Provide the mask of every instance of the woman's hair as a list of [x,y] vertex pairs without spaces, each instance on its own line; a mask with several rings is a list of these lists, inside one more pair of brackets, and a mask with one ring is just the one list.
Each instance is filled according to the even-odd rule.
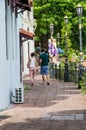
[[31,57],[35,56],[34,52],[32,52],[31,55]]

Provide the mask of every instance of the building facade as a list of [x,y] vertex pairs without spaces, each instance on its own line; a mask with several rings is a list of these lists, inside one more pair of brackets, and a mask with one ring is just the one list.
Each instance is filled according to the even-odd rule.
[[[28,58],[30,57],[31,52],[34,52],[35,51],[34,44],[34,39],[27,39],[26,41],[22,43],[22,53],[23,51],[22,58],[22,66],[23,64],[22,68],[23,66],[22,71],[23,76],[27,75],[28,73],[29,75],[29,71],[27,67]],[[21,17],[22,21],[23,29],[28,31],[32,33],[33,36],[34,34],[34,23],[33,10],[33,6],[31,6],[31,11],[27,12],[26,10]]]
[[[0,13],[0,21],[1,19],[0,26],[0,90],[1,88],[0,95],[0,110],[6,109],[10,104],[12,101],[12,97],[15,97],[15,90],[19,88],[22,88],[23,91],[22,73],[22,58],[21,60],[22,54],[22,44],[25,40],[29,39],[33,40],[33,34],[26,30],[22,29],[22,20],[20,14],[26,10],[29,11],[31,11],[30,2],[33,2],[29,0],[26,0],[25,4],[23,0],[22,0],[0,0],[0,9],[2,10]],[[24,100],[22,96],[22,103],[23,101]],[[28,2],[28,6],[27,4]],[[23,10],[22,8],[23,6]]]

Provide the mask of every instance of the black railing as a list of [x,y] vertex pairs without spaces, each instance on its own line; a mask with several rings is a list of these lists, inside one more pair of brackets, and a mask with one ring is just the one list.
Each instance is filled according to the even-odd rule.
[[[62,63],[62,64],[56,65],[55,63],[52,62],[52,63],[50,63],[50,78],[52,78],[52,79],[55,78],[55,79],[64,80],[64,82],[66,82],[66,80],[65,79],[67,79],[67,82],[78,82],[78,69],[75,64],[68,64],[68,73],[70,73],[68,74],[68,77],[65,77],[65,64]],[[67,78],[68,78],[68,79]]]
[[[85,67],[81,65],[75,64],[77,63],[70,63],[72,62],[68,63],[68,74],[69,72],[68,76],[69,75],[67,83],[68,82],[74,82],[78,84],[78,88],[81,89],[79,88],[83,88],[83,91],[86,91],[86,67]],[[50,77],[51,79],[55,79],[64,80],[64,83],[65,82],[64,78],[65,74],[65,64],[63,63],[61,63],[58,65],[52,62],[50,64]]]

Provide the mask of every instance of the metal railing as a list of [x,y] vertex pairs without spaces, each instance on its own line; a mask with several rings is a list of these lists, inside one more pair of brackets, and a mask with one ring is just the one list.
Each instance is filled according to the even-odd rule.
[[[77,63],[70,63],[72,62],[68,63],[68,71],[69,75],[68,82],[74,82],[78,84],[78,87],[79,89],[82,88],[84,92],[85,91],[86,93],[86,67],[85,67],[81,65],[75,64]],[[49,65],[50,78],[53,79],[55,79],[64,80],[65,66],[65,64],[63,63],[61,63],[58,65],[53,62],[52,61]]]
[[[50,78],[54,79],[55,77],[55,79],[64,80],[64,75],[65,69],[64,64],[59,64],[59,66],[52,62],[51,64],[50,62]],[[77,64],[71,64],[71,62],[68,66],[69,76],[69,78],[68,82],[78,82],[78,75],[79,71],[77,66],[75,65]]]

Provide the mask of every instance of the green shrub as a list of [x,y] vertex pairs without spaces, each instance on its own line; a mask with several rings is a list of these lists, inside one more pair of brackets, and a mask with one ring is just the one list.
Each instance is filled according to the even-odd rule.
[[24,85],[24,91],[28,91],[30,89],[29,85]]

